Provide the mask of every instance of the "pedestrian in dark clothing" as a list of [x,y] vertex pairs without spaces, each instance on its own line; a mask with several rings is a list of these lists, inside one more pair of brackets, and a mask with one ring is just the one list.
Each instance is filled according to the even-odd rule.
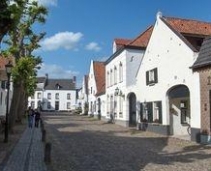
[[37,110],[35,110],[35,127],[37,127],[38,129],[40,118],[40,112]]
[[29,107],[28,112],[28,127],[32,128],[33,125],[34,113],[33,109],[30,108],[32,107]]

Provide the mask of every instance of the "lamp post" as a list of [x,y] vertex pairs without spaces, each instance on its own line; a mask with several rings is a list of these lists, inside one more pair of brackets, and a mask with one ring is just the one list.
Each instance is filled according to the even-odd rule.
[[4,142],[6,143],[8,142],[8,138],[9,124],[9,115],[8,117],[9,113],[9,99],[10,83],[10,78],[13,65],[9,62],[9,63],[5,65],[7,76],[7,94],[6,109],[6,114],[5,129],[5,133]]

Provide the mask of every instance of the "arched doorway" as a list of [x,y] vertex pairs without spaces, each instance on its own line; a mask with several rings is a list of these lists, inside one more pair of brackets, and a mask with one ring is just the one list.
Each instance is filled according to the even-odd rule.
[[136,95],[134,93],[130,93],[128,96],[129,104],[129,126],[136,126]]
[[188,87],[184,85],[176,85],[168,90],[167,94],[169,102],[169,114],[170,130],[170,134],[173,135],[190,135],[190,122],[191,118],[190,107],[190,92]]

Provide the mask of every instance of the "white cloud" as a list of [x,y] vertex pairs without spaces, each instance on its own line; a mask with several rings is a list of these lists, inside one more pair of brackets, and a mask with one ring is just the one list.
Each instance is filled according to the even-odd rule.
[[101,57],[97,58],[97,61],[101,61],[104,62],[110,57]]
[[75,33],[71,32],[60,32],[51,37],[47,38],[46,38],[40,43],[41,47],[42,50],[51,51],[56,50],[62,48],[66,49],[67,50],[77,50],[77,45],[83,36],[83,34],[79,32]]
[[38,70],[38,76],[45,76],[45,74],[48,74],[49,76],[49,78],[73,78],[73,76],[75,76],[79,75],[79,72],[78,71],[68,70],[63,69],[63,67],[55,64],[44,64],[44,62],[41,66],[41,68],[42,69]]
[[89,43],[88,46],[87,44],[85,48],[88,50],[99,51],[101,50],[101,47],[97,44],[99,43],[93,42]]

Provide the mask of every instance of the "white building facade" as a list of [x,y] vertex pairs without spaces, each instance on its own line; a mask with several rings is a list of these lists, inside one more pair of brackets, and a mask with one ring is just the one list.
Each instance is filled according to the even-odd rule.
[[88,114],[91,116],[97,117],[97,118],[101,119],[102,116],[105,116],[105,67],[104,62],[95,61],[91,61],[89,74],[88,83],[88,96],[89,110]]
[[30,106],[35,109],[39,108],[44,111],[70,111],[75,109],[77,105],[76,100],[76,93],[75,84],[72,79],[52,79],[46,78],[41,80],[38,84],[37,88],[33,97],[29,97],[28,102],[29,106]]
[[82,82],[82,86],[80,90],[78,92],[78,104],[80,103],[82,111],[81,115],[82,114],[83,114],[87,115],[88,113],[88,75],[84,75]]
[[[136,85],[136,76],[138,69],[143,57],[145,50],[152,28],[152,27],[147,28],[143,33],[133,40],[129,41],[129,40],[122,42],[122,39],[114,41],[113,48],[113,54],[106,62],[106,112],[106,119],[114,117],[117,124],[124,126],[136,126],[138,118],[138,114],[136,110],[136,91],[135,93]],[[121,46],[117,45],[121,43]]]
[[200,96],[200,90],[199,92],[200,84],[198,73],[193,73],[191,68],[198,55],[198,47],[203,40],[205,35],[194,35],[194,29],[188,27],[188,31],[184,33],[177,27],[178,23],[182,26],[186,27],[191,21],[193,26],[195,21],[169,18],[163,17],[161,13],[158,13],[156,22],[149,42],[142,62],[137,75],[137,90],[138,100],[140,103],[140,118],[141,122],[148,121],[148,130],[152,130],[156,132],[169,135],[190,136],[191,139],[195,141],[201,126],[200,123],[200,111],[201,107],[199,102]]

